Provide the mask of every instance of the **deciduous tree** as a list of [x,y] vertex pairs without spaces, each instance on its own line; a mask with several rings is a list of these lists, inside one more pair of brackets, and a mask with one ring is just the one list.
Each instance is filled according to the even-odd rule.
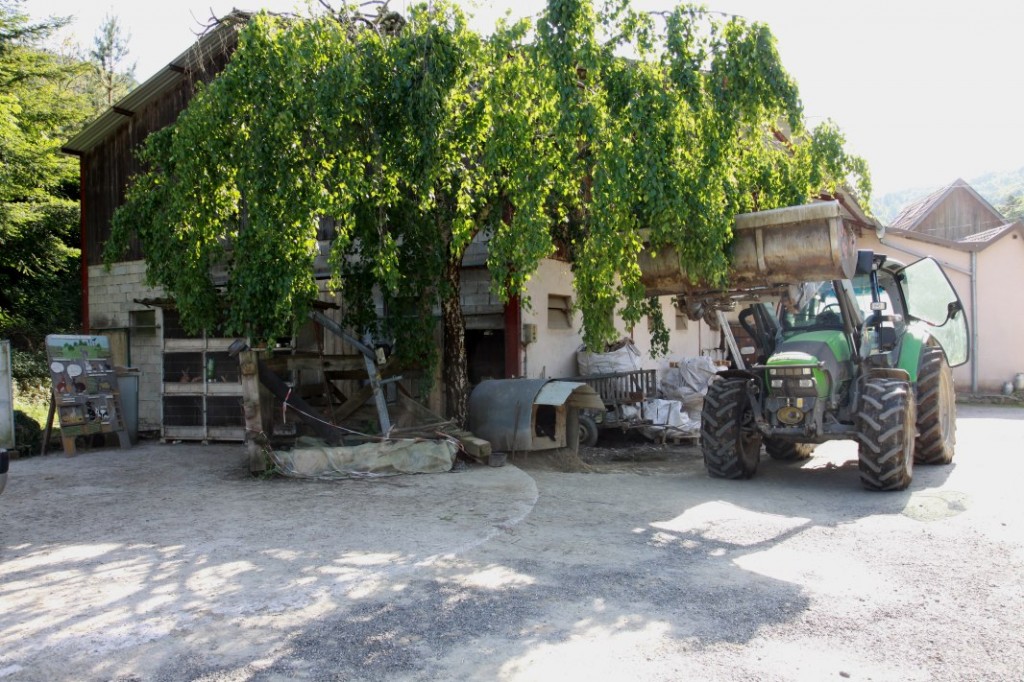
[[1024,192],[1017,193],[1008,195],[999,207],[999,211],[1003,214],[1004,217],[1010,220],[1024,220]]
[[[132,233],[140,236],[152,279],[176,297],[183,321],[194,329],[212,328],[226,309],[226,331],[265,339],[288,332],[316,296],[313,268],[320,220],[328,216],[336,227],[330,254],[336,284],[349,302],[348,322],[358,329],[394,337],[403,357],[429,365],[437,355],[433,346],[433,311],[440,308],[445,337],[445,378],[450,413],[465,418],[467,385],[458,277],[465,248],[482,231],[489,237],[488,265],[496,293],[504,300],[521,294],[540,261],[561,246],[571,256],[587,344],[597,345],[611,337],[614,310],[633,324],[644,314],[654,314],[662,345],[668,334],[639,283],[639,250],[674,245],[689,272],[720,283],[727,277],[732,218],[737,212],[803,202],[824,187],[867,175],[863,162],[846,154],[834,126],[804,132],[796,86],[781,66],[769,28],[734,17],[721,19],[688,5],[658,16],[632,11],[627,2],[597,14],[589,0],[552,0],[536,23],[501,24],[487,37],[471,30],[459,9],[441,2],[415,7],[405,19],[386,12],[368,18],[349,10],[304,20],[258,15],[242,32],[237,50],[223,73],[198,94],[174,125],[149,137],[142,156],[150,171],[139,177],[115,219],[107,260],[118,258]],[[214,265],[226,266],[230,279],[222,296],[209,281]]]
[[76,161],[60,153],[60,146],[93,110],[70,86],[78,74],[78,65],[69,65],[41,47],[41,43],[66,21],[58,19],[32,23],[15,2],[0,2],[0,337],[11,337],[19,348],[33,348],[46,333],[69,330],[78,324],[80,303],[78,251],[78,178]]

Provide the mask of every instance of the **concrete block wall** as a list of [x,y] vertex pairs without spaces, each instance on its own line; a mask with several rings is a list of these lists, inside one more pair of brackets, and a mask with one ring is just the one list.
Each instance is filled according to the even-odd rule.
[[464,269],[461,274],[461,293],[460,300],[464,315],[473,315],[494,314],[503,312],[504,308],[499,298],[491,292],[491,280],[489,271],[482,268],[474,268],[472,269]]
[[[103,266],[89,266],[89,320],[91,333],[101,333],[104,328],[130,328],[130,312],[152,310],[147,306],[135,303],[136,299],[158,298],[165,295],[162,289],[145,285],[145,261],[132,261],[114,264],[109,271]],[[162,329],[140,330],[129,330],[131,366],[140,369],[139,386],[139,431],[159,430],[161,425],[162,341]],[[156,325],[162,325],[162,311],[156,310]]]

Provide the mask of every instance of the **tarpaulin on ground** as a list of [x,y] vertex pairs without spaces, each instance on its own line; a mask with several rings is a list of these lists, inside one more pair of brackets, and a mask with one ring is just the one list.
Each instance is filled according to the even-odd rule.
[[440,473],[449,471],[454,464],[459,447],[458,443],[449,439],[427,440],[416,439],[374,442],[353,446],[331,447],[316,439],[300,438],[292,450],[272,452],[272,456],[279,469],[286,475],[299,478],[332,479],[389,476],[401,474],[422,473]]

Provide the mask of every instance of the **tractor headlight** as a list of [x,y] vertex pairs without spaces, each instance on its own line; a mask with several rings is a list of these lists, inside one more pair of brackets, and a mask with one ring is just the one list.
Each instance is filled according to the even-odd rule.
[[787,377],[808,376],[812,374],[812,369],[809,367],[774,367],[769,369],[769,374],[773,377]]
[[808,366],[781,366],[781,367],[768,367],[768,385],[773,394],[783,396],[816,396],[818,388],[817,381],[813,374],[813,368]]

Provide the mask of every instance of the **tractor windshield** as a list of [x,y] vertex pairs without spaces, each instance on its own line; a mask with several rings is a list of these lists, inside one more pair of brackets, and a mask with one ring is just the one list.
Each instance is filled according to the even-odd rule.
[[[839,301],[832,282],[824,282],[819,284],[814,294],[807,298],[806,302],[795,311],[784,309],[781,320],[784,331],[804,331],[828,329],[842,329],[842,320]],[[872,308],[873,301],[870,276],[866,274],[858,275],[851,281],[861,318],[866,319],[878,312],[887,317],[885,326],[901,326],[903,310],[893,277],[887,273],[879,273],[879,300],[882,304],[880,312]]]
[[857,303],[862,315],[865,319],[869,318],[876,312],[890,319],[884,325],[889,326],[900,326],[903,322],[904,311],[898,292],[895,280],[891,274],[881,270],[877,275],[879,300],[882,305],[880,310],[876,311],[872,309],[872,297],[870,276],[866,274],[857,275],[852,281]]
[[782,328],[785,332],[819,330],[826,329],[842,329],[842,320],[839,302],[831,282],[822,282],[815,293],[809,297],[801,307],[795,311],[784,308],[781,317]]

